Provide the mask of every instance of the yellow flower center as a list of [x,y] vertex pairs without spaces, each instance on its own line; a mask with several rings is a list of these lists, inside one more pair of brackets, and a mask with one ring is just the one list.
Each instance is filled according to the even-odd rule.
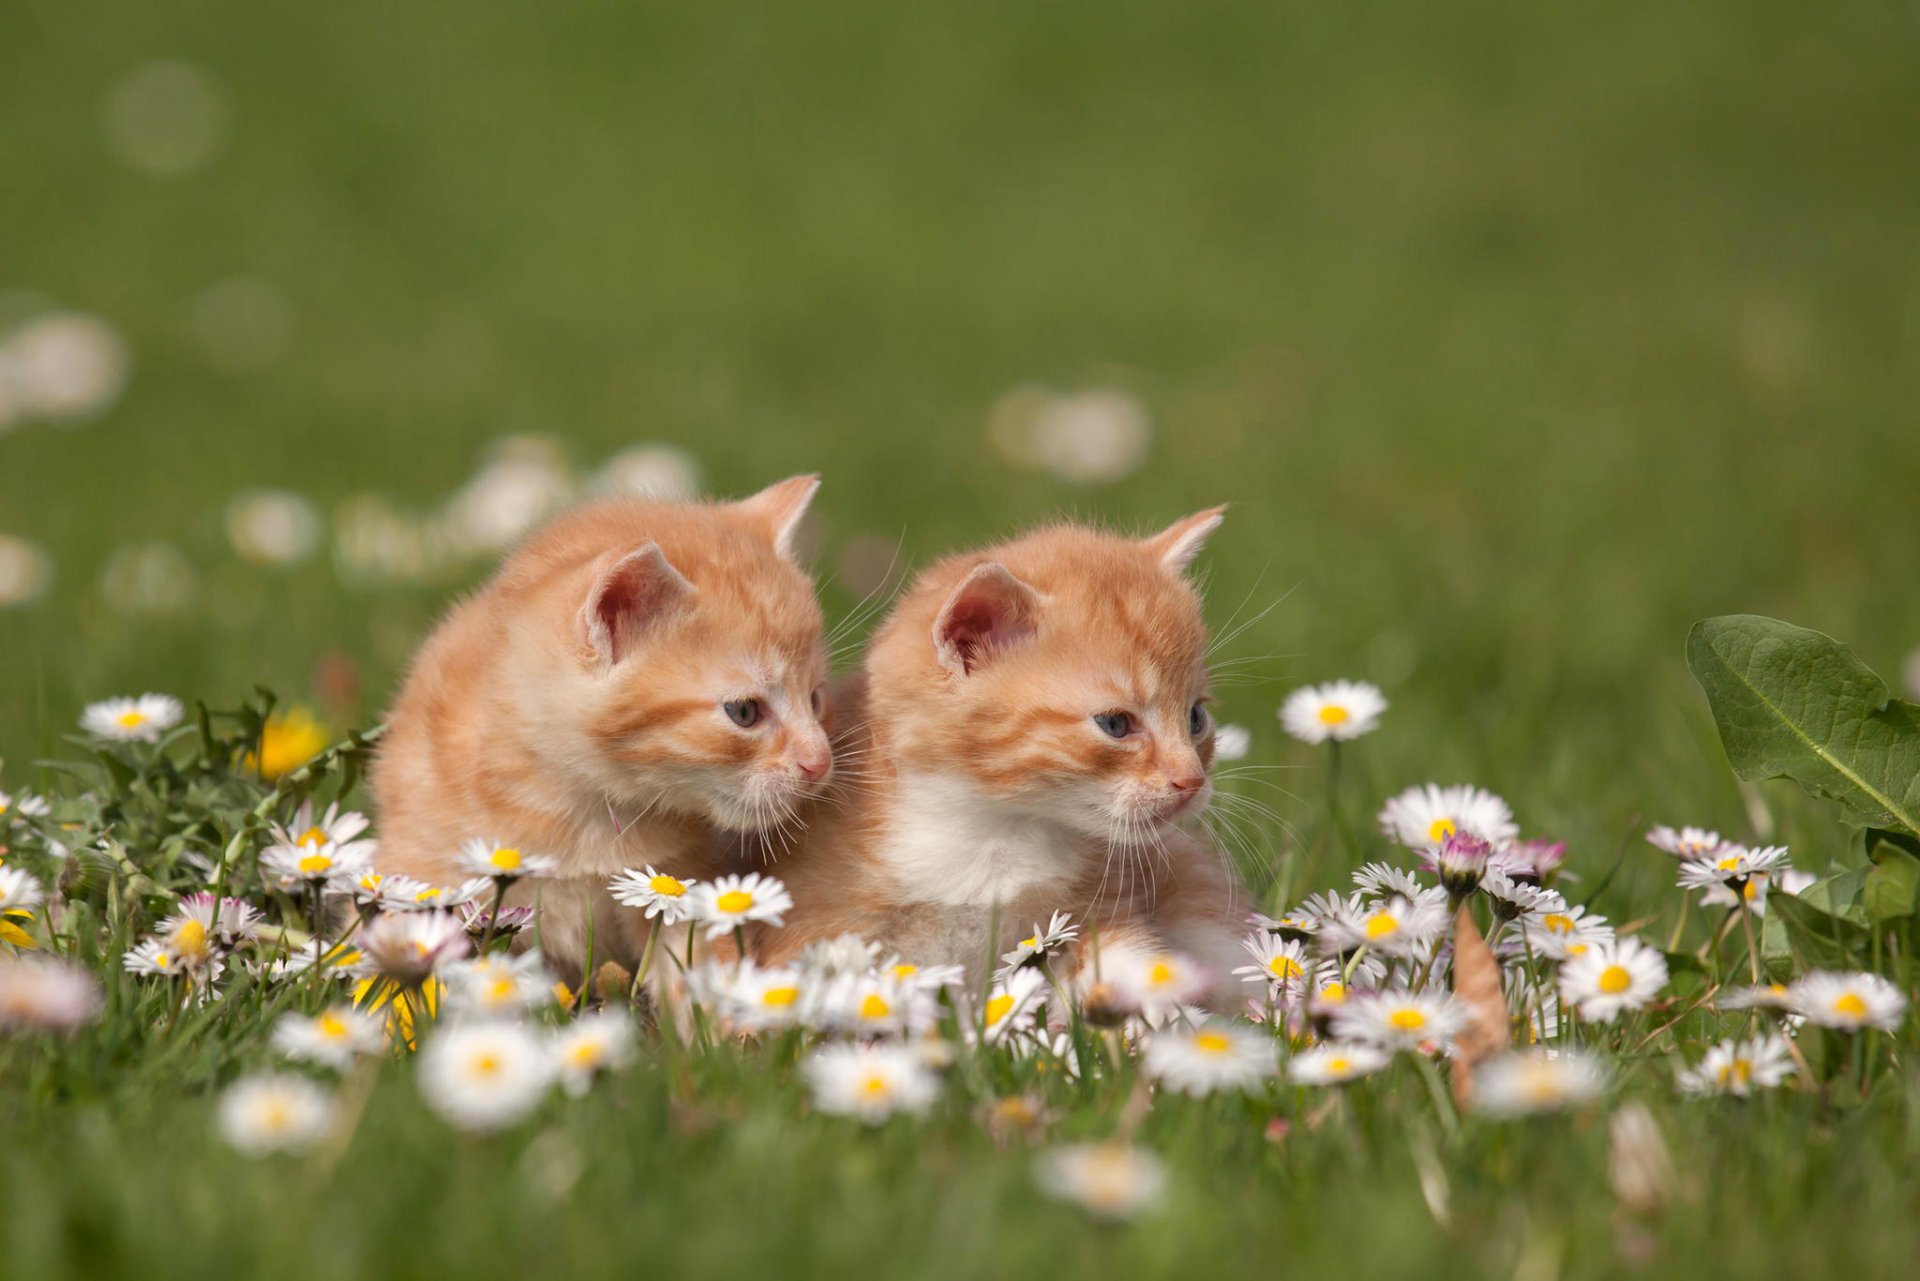
[[420,903],[429,903],[438,901],[446,891],[441,887],[425,887],[415,893],[415,902]]
[[1032,950],[1038,950],[1038,936],[1033,936],[1021,941],[1019,947]]
[[1398,933],[1401,927],[1397,917],[1386,911],[1380,911],[1369,915],[1365,922],[1365,935],[1372,942]]
[[1343,1002],[1346,998],[1346,986],[1342,983],[1335,981],[1327,984],[1320,992],[1320,998],[1324,1003],[1335,1004]]
[[1590,949],[1588,944],[1575,942],[1568,945],[1567,950],[1568,957],[1577,957],[1585,954]]
[[494,1003],[503,1003],[509,1000],[514,994],[516,985],[511,977],[501,976],[494,979],[489,986],[488,991],[489,1000]]
[[722,893],[715,899],[715,906],[720,911],[731,915],[743,913],[753,906],[753,896],[748,892],[736,889]]
[[1393,1011],[1388,1020],[1389,1025],[1398,1032],[1416,1032],[1426,1027],[1428,1021],[1423,1011],[1410,1007],[1403,1007]]
[[1721,1067],[1718,1074],[1718,1082],[1724,1086],[1731,1082],[1743,1085],[1750,1083],[1753,1067],[1750,1060],[1736,1058],[1730,1063]]
[[1547,932],[1555,934],[1569,934],[1576,928],[1573,918],[1567,914],[1557,913],[1548,913],[1542,919],[1542,924]]
[[314,1023],[315,1030],[323,1038],[329,1040],[343,1040],[350,1032],[347,1023],[331,1010],[318,1015]]
[[1148,982],[1155,987],[1163,987],[1172,983],[1174,976],[1173,967],[1165,959],[1153,961],[1148,973]]
[[1335,704],[1328,704],[1318,709],[1317,718],[1323,724],[1329,726],[1336,726],[1347,722],[1351,717],[1349,710],[1342,706]]
[[1351,1070],[1351,1061],[1344,1057],[1335,1057],[1327,1061],[1326,1066],[1329,1072],[1336,1075],[1343,1075]]
[[860,1087],[861,1092],[869,1098],[877,1098],[886,1095],[889,1091],[889,1085],[885,1077],[876,1073],[870,1073],[863,1078]]
[[1288,979],[1301,977],[1304,971],[1299,962],[1288,956],[1282,955],[1277,955],[1270,960],[1268,967],[1269,971],[1276,976]]
[[1195,1047],[1205,1053],[1212,1055],[1223,1055],[1231,1049],[1231,1042],[1227,1037],[1217,1032],[1203,1031],[1194,1035],[1193,1042]]
[[1851,991],[1844,993],[1833,1002],[1833,1012],[1853,1018],[1863,1018],[1867,1013],[1866,1003],[1858,993]]
[[1737,854],[1719,859],[1715,865],[1717,870],[1726,871],[1736,870],[1740,865],[1740,858]]
[[148,718],[146,714],[138,710],[129,710],[120,714],[116,719],[120,726],[127,729],[136,729],[145,724]]
[[870,993],[863,998],[859,1010],[860,1016],[865,1019],[883,1019],[891,1015],[891,1005],[877,993]]
[[763,1005],[773,1007],[789,1007],[796,1003],[800,990],[794,985],[767,988],[762,994],[761,1001]]
[[897,978],[910,978],[919,972],[919,967],[913,964],[901,963],[893,966],[891,972]]
[[478,1077],[489,1078],[499,1074],[504,1065],[499,1055],[491,1052],[485,1052],[475,1057],[471,1063],[471,1072]]
[[649,878],[648,885],[654,893],[668,897],[682,897],[686,892],[687,888],[684,882],[672,876],[664,874],[656,874]]
[[177,954],[190,958],[204,957],[209,950],[207,928],[196,920],[187,920],[175,929],[171,942]]
[[1610,995],[1618,995],[1627,992],[1632,984],[1632,974],[1624,967],[1616,964],[1605,967],[1599,976],[1597,986],[1601,992]]
[[168,953],[164,951],[159,951],[154,954],[153,959],[154,966],[158,969],[164,969],[170,964],[170,958]]
[[489,863],[497,870],[504,872],[519,871],[523,862],[521,852],[514,848],[504,847],[495,849],[490,856]]
[[1742,895],[1745,900],[1750,902],[1757,899],[1764,877],[1756,875],[1747,882],[1742,891]]
[[273,1134],[283,1133],[291,1126],[291,1109],[285,1099],[280,1097],[272,1097],[262,1103],[258,1117],[259,1124],[263,1131]]
[[604,1057],[602,1044],[596,1041],[582,1040],[570,1047],[567,1056],[569,1062],[572,1066],[580,1068],[591,1068],[599,1065]]
[[326,843],[328,836],[326,830],[318,826],[312,826],[296,840],[296,845],[304,847],[317,847]]
[[986,1022],[989,1027],[995,1025],[1007,1016],[1016,1003],[1015,998],[1009,994],[1001,993],[988,1000],[985,1010]]
[[1434,820],[1429,826],[1429,840],[1438,843],[1457,833],[1458,829],[1453,820],[1447,817],[1441,817]]
[[333,867],[333,859],[325,854],[313,853],[302,857],[295,866],[305,876],[321,876]]

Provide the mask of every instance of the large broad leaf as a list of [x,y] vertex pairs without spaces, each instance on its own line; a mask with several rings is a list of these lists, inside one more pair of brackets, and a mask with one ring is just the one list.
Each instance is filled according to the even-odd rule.
[[1908,833],[1920,833],[1920,707],[1891,698],[1887,685],[1843,645],[1822,634],[1761,616],[1737,615],[1708,619],[1694,626],[1688,641],[1688,663],[1709,699],[1726,752],[1738,776],[1748,780],[1788,776],[1816,794],[1839,802],[1856,823]]

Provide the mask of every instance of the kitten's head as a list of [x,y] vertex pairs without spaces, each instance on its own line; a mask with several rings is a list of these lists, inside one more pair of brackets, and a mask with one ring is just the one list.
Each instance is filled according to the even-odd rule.
[[1147,539],[1132,539],[1069,524],[1050,528],[1003,545],[946,559],[921,576],[874,642],[867,668],[874,716],[884,723],[889,749],[902,769],[961,775],[993,802],[1054,820],[1084,834],[1124,845],[1152,844],[1163,827],[1197,815],[1209,801],[1215,725],[1208,711],[1207,632],[1186,570],[1224,513],[1219,507],[1192,516]]
[[820,613],[811,582],[792,557],[793,536],[818,484],[817,477],[802,475],[733,503],[677,504],[627,500],[584,507],[543,530],[508,566],[504,584],[541,595],[552,608],[538,612],[542,634],[519,708],[530,719],[528,738],[592,791],[647,812],[702,816],[731,831],[758,831],[780,822],[827,779],[833,762],[823,725],[827,661]]

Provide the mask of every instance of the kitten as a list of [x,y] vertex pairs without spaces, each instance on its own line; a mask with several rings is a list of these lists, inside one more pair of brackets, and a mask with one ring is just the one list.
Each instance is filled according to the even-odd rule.
[[943,560],[919,577],[875,636],[861,674],[839,695],[838,780],[808,817],[802,856],[779,866],[797,903],[786,928],[767,941],[771,961],[844,930],[861,933],[915,964],[965,964],[977,980],[987,960],[990,924],[997,912],[1000,948],[1008,950],[1054,909],[1068,911],[1098,943],[1101,967],[1174,949],[1200,960],[1227,993],[1240,934],[1225,860],[1195,828],[1210,795],[1215,724],[1208,712],[1207,634],[1198,598],[1184,573],[1223,515],[1216,507],[1140,541],[1067,524]]
[[455,852],[476,836],[558,861],[558,875],[515,888],[515,899],[540,901],[540,945],[557,967],[577,979],[592,935],[593,957],[634,963],[647,932],[639,912],[613,904],[606,883],[621,868],[653,865],[686,878],[724,872],[742,841],[780,829],[831,773],[830,743],[820,721],[827,664],[820,613],[809,578],[793,560],[792,538],[819,482],[800,475],[734,503],[686,504],[629,499],[600,502],[563,514],[524,540],[483,588],[454,608],[419,651],[396,704],[371,779],[381,820],[380,869],[447,885],[462,881]]

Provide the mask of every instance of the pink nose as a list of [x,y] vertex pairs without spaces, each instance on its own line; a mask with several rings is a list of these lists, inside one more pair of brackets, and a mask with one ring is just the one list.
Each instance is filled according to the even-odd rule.
[[830,772],[832,764],[830,753],[822,752],[817,755],[806,757],[796,757],[794,761],[795,766],[809,783],[819,782]]
[[1205,785],[1206,779],[1201,773],[1168,779],[1173,790],[1180,793],[1191,793],[1197,791]]

